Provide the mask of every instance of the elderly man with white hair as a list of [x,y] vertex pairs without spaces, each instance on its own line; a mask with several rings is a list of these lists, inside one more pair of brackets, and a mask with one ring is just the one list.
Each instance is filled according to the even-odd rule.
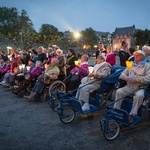
[[[150,80],[150,64],[145,61],[144,62],[145,54],[142,50],[138,50],[133,53],[134,55],[134,62],[132,66],[132,68],[130,68],[130,70],[127,68],[122,72],[119,78],[126,81],[127,83],[127,85],[123,87],[118,89],[116,92],[116,100],[117,100],[127,95],[132,92],[134,93],[133,102],[132,107],[129,114],[129,122],[133,124],[134,118],[137,115],[139,107],[140,107],[143,102],[144,96],[144,89],[140,89],[139,87],[143,87],[147,85],[147,84]],[[115,102],[114,105],[115,108],[120,108],[122,103],[122,100],[118,100],[120,101]]]

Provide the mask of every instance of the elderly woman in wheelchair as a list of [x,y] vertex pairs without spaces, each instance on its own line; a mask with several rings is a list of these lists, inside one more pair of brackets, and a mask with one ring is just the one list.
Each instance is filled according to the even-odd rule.
[[68,92],[75,89],[80,85],[81,81],[82,78],[88,75],[88,69],[89,65],[88,60],[88,55],[84,54],[81,56],[81,63],[79,64],[77,60],[76,68],[75,66],[70,72],[70,76],[71,76],[68,80],[67,78],[66,84],[67,92]]
[[21,81],[18,87],[13,89],[12,92],[17,95],[20,94],[18,95],[23,95],[21,94],[28,91],[27,89],[31,88],[33,84],[35,84],[37,77],[41,74],[43,69],[42,62],[40,61],[36,61],[35,67],[30,70],[32,71],[30,71],[24,75],[24,80]]
[[[90,110],[89,102],[89,98],[90,94],[91,93],[96,90],[99,89],[99,86],[101,82],[101,80],[96,80],[99,78],[104,78],[108,76],[109,74],[110,76],[111,70],[111,65],[109,63],[105,62],[105,57],[101,55],[100,54],[97,58],[97,63],[94,67],[94,69],[92,73],[87,76],[89,77],[84,77],[81,81],[82,84],[80,84],[79,88],[76,94],[76,97],[80,102],[82,106],[82,111],[85,111]],[[86,86],[82,86],[86,84],[87,84]],[[94,81],[96,82],[93,82]],[[92,84],[89,84],[90,83]],[[80,88],[81,87],[83,88]]]
[[60,70],[59,69],[57,65],[58,64],[58,60],[57,58],[53,58],[51,62],[51,66],[50,64],[45,64],[45,72],[38,77],[37,80],[37,81],[34,86],[32,91],[29,96],[25,96],[25,99],[26,97],[29,101],[33,101],[34,97],[37,95],[42,93],[45,85],[46,84],[50,83],[51,80],[56,80],[58,78]]
[[143,51],[139,50],[135,52],[134,53],[134,58],[135,60],[131,68],[129,69],[128,67],[124,70],[120,76],[120,80],[121,79],[126,81],[127,85],[123,87],[118,89],[116,92],[116,100],[119,100],[114,103],[114,108],[121,108],[122,100],[124,100],[120,98],[127,96],[125,95],[129,95],[129,93],[133,93],[133,101],[131,109],[129,115],[129,123],[133,123],[134,121],[135,116],[138,114],[138,110],[142,103],[143,103],[144,95],[144,88],[141,88],[146,86],[150,80],[150,64],[149,64],[144,61],[143,61],[145,57],[145,53]]

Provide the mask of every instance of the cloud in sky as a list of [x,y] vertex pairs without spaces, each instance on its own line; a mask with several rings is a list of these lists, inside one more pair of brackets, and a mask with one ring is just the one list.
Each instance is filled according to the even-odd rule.
[[68,30],[73,31],[84,30],[90,27],[97,31],[112,32],[114,31],[116,27],[122,27],[131,26],[135,23],[136,28],[144,30],[145,29],[150,29],[150,25],[148,21],[150,14],[149,5],[150,7],[150,0],[136,0],[132,1],[126,0],[127,1],[111,0],[55,0],[18,0],[0,0],[0,6],[10,7],[16,7],[20,13],[22,9],[25,9],[33,23],[36,30],[38,31],[42,24],[50,24],[56,27],[60,31],[64,31]]

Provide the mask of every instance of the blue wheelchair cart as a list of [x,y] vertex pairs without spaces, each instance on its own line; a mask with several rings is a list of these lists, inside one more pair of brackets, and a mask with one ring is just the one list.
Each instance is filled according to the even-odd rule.
[[[138,111],[138,113],[134,118],[134,119],[133,123],[130,123],[129,118],[129,113],[131,109],[133,100],[133,93],[130,94],[124,97],[119,99],[112,102],[107,105],[107,109],[106,111],[105,118],[101,119],[100,122],[101,129],[103,132],[104,137],[108,140],[114,140],[118,136],[120,131],[120,127],[119,124],[125,125],[126,126],[131,127],[138,123],[144,116],[145,112],[149,111],[149,120],[150,118],[150,103],[149,98],[150,100],[149,84],[145,89],[145,95],[144,102],[140,107]],[[116,108],[113,107],[114,103],[118,101],[123,99],[122,104],[120,109]]]
[[[66,124],[71,123],[75,118],[76,112],[80,113],[84,115],[101,109],[105,107],[108,100],[112,100],[115,99],[111,97],[113,97],[113,92],[115,91],[116,87],[117,86],[115,86],[121,73],[125,68],[123,67],[113,67],[112,69],[112,73],[107,77],[103,79],[99,79],[97,80],[102,80],[100,85],[100,89],[98,91],[94,91],[94,92],[90,94],[89,102],[90,110],[84,111],[82,111],[81,105],[78,99],[77,99],[73,96],[70,95],[70,92],[69,93],[60,92],[58,91],[55,92],[55,96],[52,96],[49,101],[49,105],[54,109],[56,110],[58,114],[61,121],[62,122]],[[83,87],[83,86],[71,91],[71,93],[73,93],[78,90],[78,89]],[[94,83],[92,82],[93,83],[88,83],[90,84]],[[89,84],[84,85],[85,86]],[[57,100],[57,104],[56,102]],[[58,102],[59,100],[59,104]]]

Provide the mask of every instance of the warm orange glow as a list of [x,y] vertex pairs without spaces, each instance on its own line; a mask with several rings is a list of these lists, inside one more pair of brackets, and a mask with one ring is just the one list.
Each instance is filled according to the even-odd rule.
[[126,65],[128,69],[132,68],[133,62],[134,61],[126,61]]
[[18,71],[17,67],[16,69],[15,67],[13,71],[15,72],[13,73],[15,73],[19,72]]
[[89,45],[83,45],[83,49],[86,50],[91,49],[91,46]]
[[74,65],[78,66],[79,65],[79,61],[78,60],[73,62],[76,64]]

